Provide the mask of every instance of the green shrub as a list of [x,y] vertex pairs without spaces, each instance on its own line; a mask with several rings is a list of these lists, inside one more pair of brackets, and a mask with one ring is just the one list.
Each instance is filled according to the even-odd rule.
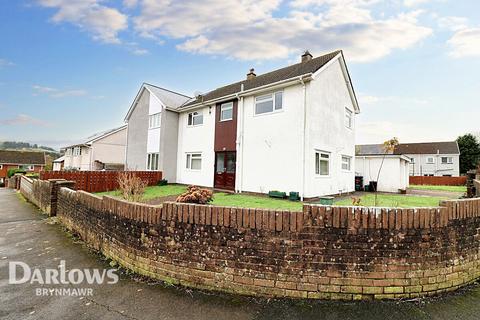
[[7,175],[9,179],[10,178],[17,173],[25,174],[28,173],[24,170],[20,169],[10,169],[7,171]]
[[197,186],[192,185],[188,187],[186,192],[177,197],[176,202],[187,203],[206,204],[211,201],[213,200],[213,192],[207,189],[203,189]]

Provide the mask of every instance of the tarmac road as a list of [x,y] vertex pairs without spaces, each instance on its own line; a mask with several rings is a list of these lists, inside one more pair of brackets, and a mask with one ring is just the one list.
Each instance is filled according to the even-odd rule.
[[480,287],[474,287],[459,293],[432,300],[408,302],[322,302],[256,299],[229,295],[221,295],[139,281],[133,277],[121,275],[119,283],[89,286],[88,284],[75,286],[93,288],[93,297],[51,296],[37,296],[35,290],[41,286],[37,284],[9,284],[8,261],[23,261],[32,268],[57,268],[61,260],[65,260],[67,270],[72,268],[105,269],[111,268],[105,261],[69,236],[60,225],[52,223],[52,219],[48,219],[32,205],[26,202],[13,191],[0,188],[0,319],[196,319],[336,319],[340,320],[357,319],[381,320],[410,319],[458,319],[467,320],[480,319]]

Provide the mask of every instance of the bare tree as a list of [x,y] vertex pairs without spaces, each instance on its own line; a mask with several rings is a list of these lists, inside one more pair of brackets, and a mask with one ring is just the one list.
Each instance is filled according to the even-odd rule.
[[383,150],[384,152],[381,164],[378,171],[376,182],[377,184],[375,188],[375,193],[374,206],[377,206],[378,190],[378,188],[379,180],[382,168],[387,155],[393,153],[393,152],[395,148],[399,143],[398,138],[395,137],[389,140],[388,140],[383,143]]

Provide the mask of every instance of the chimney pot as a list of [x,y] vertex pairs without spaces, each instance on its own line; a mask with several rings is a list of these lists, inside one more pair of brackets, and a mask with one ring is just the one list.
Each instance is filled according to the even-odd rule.
[[302,63],[308,61],[310,61],[313,57],[311,53],[307,50],[301,55],[301,61]]
[[249,71],[249,73],[247,73],[247,80],[248,80],[252,79],[256,77],[256,75],[254,71],[254,68],[251,68]]

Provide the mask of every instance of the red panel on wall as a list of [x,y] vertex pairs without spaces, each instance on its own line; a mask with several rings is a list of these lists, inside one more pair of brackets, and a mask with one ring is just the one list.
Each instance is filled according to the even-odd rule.
[[[236,143],[237,121],[238,100],[236,99],[231,101],[220,103],[216,105],[215,135],[215,139],[214,148],[215,151],[236,151]],[[220,121],[221,114],[221,105],[226,105],[229,103],[233,103],[232,114],[232,119],[228,120]]]

